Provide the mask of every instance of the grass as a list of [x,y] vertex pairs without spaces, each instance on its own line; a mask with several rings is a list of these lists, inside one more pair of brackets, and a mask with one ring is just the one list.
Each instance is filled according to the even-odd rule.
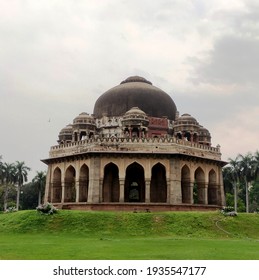
[[151,259],[205,259],[209,260],[224,259],[240,259],[255,260],[259,259],[259,214],[240,214],[236,217],[225,217],[217,212],[182,212],[148,213],[106,212],[91,212],[63,210],[52,216],[38,214],[36,211],[22,211],[6,214],[0,214],[0,259],[25,259],[29,260],[72,259],[78,260],[97,259],[107,259],[111,260],[122,259],[144,260]]

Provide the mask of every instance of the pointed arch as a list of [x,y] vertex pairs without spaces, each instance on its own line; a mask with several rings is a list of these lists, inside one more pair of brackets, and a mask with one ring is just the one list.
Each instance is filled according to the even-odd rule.
[[217,182],[216,177],[217,179],[216,173],[214,169],[212,169],[211,171],[210,169],[209,175],[208,192],[208,204],[218,205],[218,189]]
[[80,169],[79,178],[79,202],[87,202],[88,198],[88,194],[89,180],[89,169],[87,165],[85,164],[83,164]]
[[182,203],[192,203],[191,183],[190,180],[190,169],[186,164],[182,167],[181,172],[181,185],[182,199]]
[[87,135],[86,131],[81,131],[80,133],[79,140],[83,140]]
[[75,176],[76,172],[74,167],[71,165],[66,169],[65,176],[65,181],[64,179],[65,187],[64,198],[64,202],[75,202],[76,196],[75,180]]
[[52,202],[55,203],[60,203],[62,198],[62,191],[61,174],[61,169],[58,167],[56,167],[53,173],[53,178],[52,189],[53,187]]
[[119,202],[119,170],[117,166],[113,163],[110,163],[105,166],[104,170],[103,189],[103,202]]
[[194,203],[203,204],[205,204],[206,199],[205,198],[205,174],[202,168],[200,167],[198,167],[195,172],[194,178],[195,178],[193,193]]
[[124,195],[125,199],[125,202],[145,202],[145,182],[144,169],[139,163],[135,162],[131,164],[126,168],[125,187],[125,191]]
[[166,202],[167,200],[167,190],[166,171],[165,166],[160,163],[158,163],[152,167],[151,174],[150,194],[150,201],[153,202]]
[[138,127],[133,127],[131,132],[132,136],[133,137],[137,137],[138,139],[139,135],[139,131]]

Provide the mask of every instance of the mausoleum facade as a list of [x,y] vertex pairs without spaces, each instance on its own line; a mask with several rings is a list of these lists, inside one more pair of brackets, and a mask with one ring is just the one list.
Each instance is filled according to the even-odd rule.
[[126,79],[118,85],[102,94],[97,100],[94,107],[93,114],[81,113],[69,124],[61,130],[58,136],[58,145],[52,146],[48,158],[42,161],[48,165],[48,169],[45,192],[45,202],[51,202],[60,208],[94,210],[129,210],[152,211],[214,209],[218,208],[225,204],[222,174],[222,168],[225,163],[221,159],[220,146],[212,147],[210,131],[205,128],[193,117],[189,114],[180,115],[172,98],[166,93],[142,77],[134,76]]

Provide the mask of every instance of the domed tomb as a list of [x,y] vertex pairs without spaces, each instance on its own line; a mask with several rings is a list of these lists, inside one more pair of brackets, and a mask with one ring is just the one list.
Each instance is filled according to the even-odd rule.
[[94,125],[95,127],[95,122],[94,118],[87,113],[83,112],[81,113],[73,120],[73,124],[87,124]]
[[123,117],[123,120],[144,120],[148,122],[149,122],[148,118],[145,112],[141,110],[137,107],[134,107],[132,108],[128,111],[127,111]]
[[132,76],[121,82],[121,84],[110,89],[100,96],[97,100],[94,107],[94,115],[96,118],[100,118],[103,116],[122,116],[133,107],[137,107],[144,111],[148,116],[157,117],[167,117],[171,120],[175,120],[176,111],[177,111],[175,103],[169,95],[160,89],[152,85],[152,83],[148,81],[144,78],[137,76]]
[[199,143],[205,145],[211,146],[211,136],[209,130],[205,128],[202,126],[200,126],[199,131]]
[[59,144],[63,144],[68,143],[72,141],[72,138],[73,128],[71,124],[70,124],[65,127],[66,128],[61,129],[61,130],[58,136],[59,140],[58,141]]
[[191,141],[198,142],[198,138],[199,130],[200,126],[196,119],[189,114],[187,114],[185,113],[177,119],[174,123],[174,136],[180,139],[184,138],[189,141]]
[[[128,132],[130,135],[139,137],[140,136],[145,136],[148,129],[149,120],[146,114],[141,110],[137,107],[134,107],[127,111],[123,117],[122,122],[122,124],[124,128],[124,134]],[[130,129],[131,131],[128,130]]]

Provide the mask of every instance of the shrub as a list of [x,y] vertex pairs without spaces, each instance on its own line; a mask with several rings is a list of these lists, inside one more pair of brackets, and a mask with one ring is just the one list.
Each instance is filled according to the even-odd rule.
[[12,206],[13,207],[8,207],[5,211],[5,213],[9,213],[16,212],[17,211],[16,207]]
[[234,207],[230,206],[226,206],[222,208],[220,212],[224,215],[227,216],[237,216],[237,214],[234,210]]
[[52,204],[48,202],[49,203],[43,204],[41,205],[36,208],[37,211],[43,214],[47,214],[51,215],[57,213],[58,209],[53,206],[53,204]]

